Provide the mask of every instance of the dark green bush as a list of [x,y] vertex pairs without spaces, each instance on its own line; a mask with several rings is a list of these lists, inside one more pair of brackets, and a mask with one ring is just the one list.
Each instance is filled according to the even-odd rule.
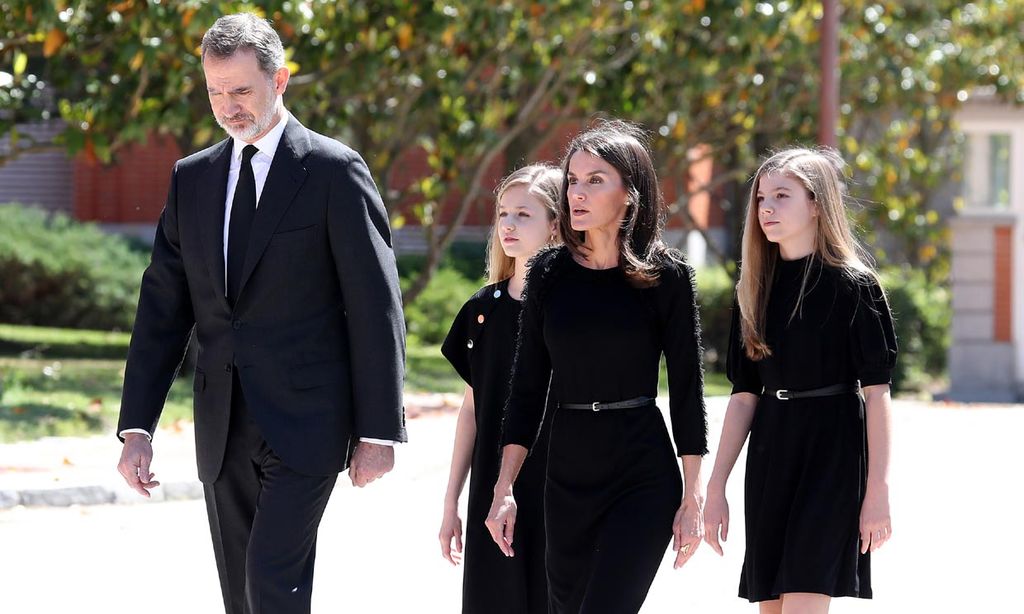
[[127,239],[104,233],[93,225],[76,222],[63,214],[50,214],[37,209],[13,205],[0,205],[0,322],[67,328],[85,328],[103,330],[126,330],[131,328],[142,274],[148,260],[145,253],[131,247]]
[[[482,284],[481,280],[470,280],[450,266],[438,270],[424,289],[412,304],[405,306],[405,318],[409,343],[432,345],[441,343],[447,334],[454,318],[463,304]],[[402,278],[403,287],[408,285],[410,278]]]
[[720,266],[703,267],[697,271],[697,283],[702,332],[702,341],[704,348],[704,366],[707,371],[712,372],[724,373],[726,362],[731,322],[731,310],[734,293],[734,282],[729,274]]
[[951,297],[948,285],[929,282],[923,271],[906,266],[888,268],[882,273],[883,282],[895,321],[895,327],[899,348],[899,356],[893,376],[893,387],[898,390],[920,390],[935,379],[945,375],[952,317]]

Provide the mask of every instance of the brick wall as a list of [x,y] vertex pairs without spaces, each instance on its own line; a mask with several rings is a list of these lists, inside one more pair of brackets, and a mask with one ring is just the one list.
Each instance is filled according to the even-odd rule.
[[175,141],[168,137],[154,137],[145,145],[133,144],[120,151],[115,164],[106,166],[88,160],[81,155],[74,160],[74,214],[77,219],[102,223],[136,224],[156,222],[165,203],[173,165],[182,156]]

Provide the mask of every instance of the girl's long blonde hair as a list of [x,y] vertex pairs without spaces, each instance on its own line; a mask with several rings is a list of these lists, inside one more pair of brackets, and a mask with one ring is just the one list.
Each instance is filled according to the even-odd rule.
[[754,176],[748,200],[742,244],[742,264],[737,290],[741,319],[741,336],[746,355],[754,361],[769,357],[772,352],[765,339],[765,322],[767,306],[779,255],[779,246],[767,240],[760,226],[757,193],[761,178],[770,174],[781,174],[801,182],[817,211],[814,258],[808,259],[802,276],[800,292],[791,319],[799,313],[806,293],[813,260],[820,260],[822,264],[839,269],[844,275],[860,283],[867,279],[879,282],[868,256],[854,236],[847,215],[846,198],[845,163],[834,149],[821,147],[816,149],[792,148],[777,152],[765,161]]
[[[558,220],[558,201],[563,190],[563,178],[561,169],[552,165],[539,163],[526,166],[516,170],[504,178],[495,190],[495,219],[488,241],[487,252],[488,256],[486,272],[488,285],[512,277],[515,270],[515,259],[506,255],[501,246],[497,217],[498,207],[503,196],[512,187],[522,185],[527,186],[528,193],[536,198],[546,209],[550,221]],[[557,236],[551,238],[557,241]]]

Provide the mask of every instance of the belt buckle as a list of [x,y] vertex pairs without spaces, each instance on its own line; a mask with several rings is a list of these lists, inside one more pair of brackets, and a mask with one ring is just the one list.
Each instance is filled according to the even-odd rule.
[[790,400],[790,398],[782,395],[790,393],[788,392],[790,391],[783,389],[779,389],[781,390],[776,390],[776,391],[775,395],[778,400]]
[[593,402],[592,405],[592,410],[593,412],[597,412],[600,411],[599,407],[598,407],[600,403],[598,402]]

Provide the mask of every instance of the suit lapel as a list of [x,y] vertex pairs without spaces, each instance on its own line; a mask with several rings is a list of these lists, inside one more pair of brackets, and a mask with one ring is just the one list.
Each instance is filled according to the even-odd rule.
[[239,296],[244,292],[245,285],[259,261],[282,217],[291,205],[294,197],[305,180],[307,173],[302,161],[311,149],[307,131],[294,117],[289,117],[287,124],[269,170],[266,182],[260,197],[251,231],[239,288]]
[[197,188],[197,197],[198,217],[200,221],[200,234],[204,258],[216,294],[222,305],[228,311],[232,311],[225,297],[225,267],[223,251],[224,247],[223,242],[226,191],[232,144],[232,139],[227,139],[212,154],[210,163],[201,176]]

